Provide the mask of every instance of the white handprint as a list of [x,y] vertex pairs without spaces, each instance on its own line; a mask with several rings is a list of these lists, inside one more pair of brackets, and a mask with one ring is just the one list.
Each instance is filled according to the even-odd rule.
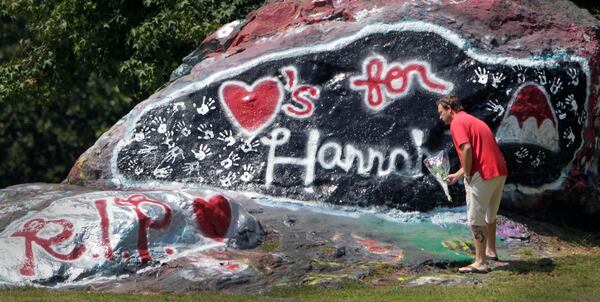
[[165,133],[166,133],[167,130],[166,119],[162,117],[154,117],[152,121],[151,121],[154,125],[158,125],[158,127],[150,129],[153,131],[155,131],[162,134]]
[[237,162],[240,158],[237,154],[232,151],[228,156],[228,157],[220,162],[221,166],[222,166],[226,169],[229,169],[234,166],[239,166],[239,164]]
[[140,142],[144,140],[145,138],[145,134],[142,132],[135,132],[133,135],[133,141],[138,142]]
[[134,174],[137,175],[141,175],[144,171],[143,167],[137,166],[134,171]]
[[535,72],[538,77],[538,81],[540,85],[544,85],[547,84],[547,78],[545,72],[545,71],[541,70],[543,71],[536,70]]
[[544,158],[545,160],[545,155],[542,151],[538,151],[536,158],[531,163],[533,167],[537,167],[543,164]]
[[226,146],[231,146],[235,144],[235,139],[231,130],[225,130],[219,133],[219,137],[217,139],[222,141],[226,143]]
[[186,163],[184,165],[184,169],[183,167],[184,173],[185,171],[187,175],[190,175],[195,172],[199,172],[200,170],[200,164],[197,160],[196,162]]
[[517,77],[518,83],[522,83],[526,81],[526,77],[525,73],[527,70],[527,68],[524,69],[522,66],[516,66],[512,68],[516,73],[517,71]]
[[558,78],[554,78],[554,80],[553,80],[550,88],[550,92],[555,95],[557,93],[562,89],[562,83],[561,79],[557,77]]
[[570,84],[574,86],[577,86],[579,83],[579,72],[578,70],[573,68],[569,68],[567,71],[567,75],[571,78]]
[[241,145],[240,148],[244,153],[252,152],[256,152],[256,148],[260,145],[258,141],[253,138],[248,138],[250,139],[245,139],[243,140]]
[[575,136],[571,128],[572,127],[568,127],[563,133],[563,137],[569,140],[566,145],[566,147],[570,147],[574,142],[575,140]]
[[186,107],[184,102],[176,102],[178,103],[174,103],[172,109],[173,113],[177,112],[181,110],[183,111],[187,108]]
[[498,86],[505,78],[503,74],[501,73],[494,73],[496,74],[492,75],[492,85],[494,88],[498,88]]
[[495,121],[503,115],[505,110],[503,106],[499,104],[498,100],[496,99],[492,100],[489,100],[486,107],[487,110],[492,112],[496,114],[496,115],[493,119],[493,121]]
[[567,114],[567,108],[565,103],[561,101],[558,101],[556,105],[557,107],[556,113],[557,113],[559,119],[562,120],[566,118]]
[[129,159],[127,163],[127,165],[126,170],[131,171],[135,169],[133,168],[137,166],[137,162],[133,159]]
[[244,172],[240,178],[240,180],[244,182],[248,182],[252,180],[253,177],[254,179],[254,167],[253,167],[250,165],[244,165],[243,164],[242,169]]
[[178,147],[175,147],[167,151],[166,155],[163,160],[163,162],[170,162],[171,164],[175,162],[179,156],[180,157],[183,159],[185,159],[184,152],[182,149]]
[[141,129],[137,129],[137,130],[133,135],[133,141],[140,142],[145,139],[146,135],[149,131],[151,131],[150,127],[146,125],[144,125]]
[[138,151],[138,154],[146,154],[151,153],[157,150],[159,148],[155,146],[145,145]]
[[165,145],[170,149],[174,148],[176,144],[173,140],[172,138],[173,132],[171,131],[169,131],[165,133],[165,140],[160,144]]
[[191,130],[186,126],[185,122],[181,121],[180,121],[176,123],[173,129],[173,131],[180,133],[185,137],[189,136],[191,134]]
[[167,167],[164,168],[157,168],[153,171],[153,175],[157,178],[164,178],[168,177],[171,173],[173,168]]
[[205,145],[201,144],[197,152],[193,150],[192,151],[192,152],[197,160],[201,161],[203,160],[208,156],[212,154],[212,153],[209,147]]
[[234,172],[229,172],[226,176],[222,176],[219,180],[221,184],[221,186],[225,187],[229,187],[232,185],[232,181],[233,181],[236,175]]
[[202,114],[200,115],[205,115],[211,111],[209,110],[213,110],[217,108],[214,106],[215,100],[211,98],[208,99],[208,101],[206,101],[206,96],[203,96],[202,102],[199,108],[196,104],[195,102],[193,105],[196,109],[197,113]]
[[581,113],[579,117],[578,118],[578,122],[580,125],[584,125],[584,124],[587,119],[587,112],[584,108]]
[[529,152],[528,151],[525,147],[521,147],[516,153],[515,151],[515,156],[517,157],[516,161],[521,164],[523,159],[528,157],[529,156]]
[[578,107],[577,103],[573,94],[570,94],[566,99],[565,101],[571,106],[571,110],[575,112],[577,111]]
[[207,140],[211,139],[215,137],[214,133],[212,130],[212,124],[207,124],[209,125],[203,124],[196,128],[201,132],[201,136],[198,136],[198,139],[202,139]]
[[486,85],[488,81],[489,77],[489,73],[486,69],[481,67],[477,67],[477,68],[475,71],[476,79],[473,80],[473,82],[477,82],[481,84]]

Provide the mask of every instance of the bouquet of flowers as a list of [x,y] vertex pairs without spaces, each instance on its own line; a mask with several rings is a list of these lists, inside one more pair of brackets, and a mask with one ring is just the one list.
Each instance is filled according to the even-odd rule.
[[447,183],[443,179],[449,175],[450,167],[448,156],[445,150],[443,150],[428,158],[424,159],[424,163],[431,175],[433,175],[437,182],[441,185],[448,200],[448,201],[452,202]]

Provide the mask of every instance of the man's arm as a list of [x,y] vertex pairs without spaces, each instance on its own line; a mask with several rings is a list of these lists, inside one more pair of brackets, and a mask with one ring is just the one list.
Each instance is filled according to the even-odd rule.
[[467,142],[468,143],[465,143],[460,146],[462,157],[462,161],[463,167],[461,168],[463,171],[465,178],[466,181],[470,183],[471,179],[472,157],[472,148],[471,144]]
[[447,176],[444,180],[445,180],[447,184],[452,185],[456,183],[460,178],[464,176],[466,181],[469,182],[471,181],[472,156],[472,146],[467,142],[460,145],[462,160],[461,162],[463,166],[456,172]]

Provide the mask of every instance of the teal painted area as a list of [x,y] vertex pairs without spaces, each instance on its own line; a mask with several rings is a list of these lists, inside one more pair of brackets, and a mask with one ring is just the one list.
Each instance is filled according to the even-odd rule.
[[[334,228],[339,227],[346,234],[353,233],[359,236],[389,244],[404,251],[404,262],[408,264],[418,264],[429,259],[438,262],[472,262],[473,258],[469,253],[446,248],[441,243],[445,241],[463,241],[467,243],[472,243],[470,227],[465,224],[466,216],[466,207],[444,208],[425,213],[413,212],[403,212],[392,209],[366,209],[334,206],[260,197],[253,200],[263,206],[283,208],[294,211],[307,211],[321,214],[325,224],[315,227]],[[505,259],[506,254],[502,249],[505,243],[497,239],[497,245],[500,258]]]
[[532,60],[541,61],[543,61],[556,60],[564,58],[569,57],[569,54],[566,52],[557,52],[559,53],[554,53],[542,55],[528,57]]
[[[433,259],[435,261],[452,261],[461,262],[472,261],[473,259],[468,253],[452,250],[447,248],[442,245],[443,240],[471,242],[471,234],[469,225],[457,224],[450,224],[440,225],[425,221],[417,223],[397,223],[389,221],[371,214],[365,214],[360,217],[361,224],[371,229],[373,233],[381,235],[386,237],[399,247],[405,249],[405,262],[419,262],[419,260]],[[497,239],[498,248],[503,244]]]

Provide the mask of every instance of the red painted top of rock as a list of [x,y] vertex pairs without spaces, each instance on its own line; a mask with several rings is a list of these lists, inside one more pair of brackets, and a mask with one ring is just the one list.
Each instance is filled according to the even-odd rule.
[[[413,20],[425,21],[444,26],[461,34],[471,40],[477,41],[476,46],[483,49],[492,49],[496,52],[516,56],[542,56],[550,52],[567,51],[587,57],[598,48],[598,42],[593,29],[598,26],[598,21],[585,10],[579,8],[569,1],[517,1],[469,0],[385,0],[371,1],[349,0],[273,0],[248,15],[240,31],[224,39],[231,42],[227,47],[219,48],[206,55],[210,57],[225,55],[214,61],[205,62],[195,67],[192,74],[201,75],[204,68],[211,70],[210,66],[227,57],[230,63],[235,56],[242,60],[272,51],[324,42],[344,34],[358,30],[365,25],[380,22],[386,23]],[[213,34],[202,42],[206,44],[217,37]]]

